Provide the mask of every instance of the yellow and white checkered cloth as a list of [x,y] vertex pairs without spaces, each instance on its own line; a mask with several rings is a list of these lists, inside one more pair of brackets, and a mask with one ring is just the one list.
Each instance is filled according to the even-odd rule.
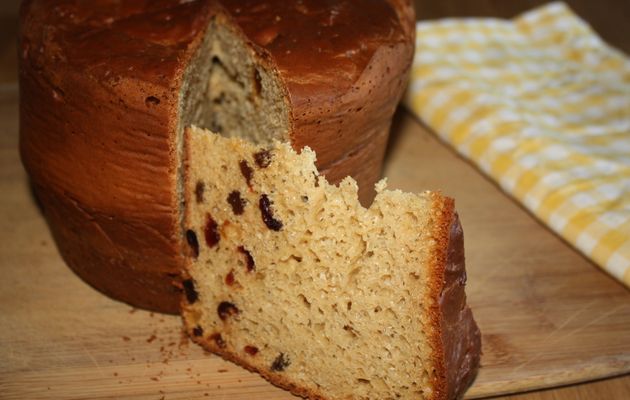
[[452,19],[418,23],[416,49],[411,82],[405,97],[405,105],[430,126],[440,137],[473,162],[552,229],[620,281],[630,287],[630,60],[623,54],[608,46],[563,3],[551,3],[512,20],[484,19]]

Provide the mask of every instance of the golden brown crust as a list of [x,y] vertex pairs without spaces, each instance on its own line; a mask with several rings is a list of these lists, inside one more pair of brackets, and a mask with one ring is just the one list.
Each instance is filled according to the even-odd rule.
[[435,212],[432,217],[434,222],[433,238],[439,243],[434,247],[435,253],[429,258],[434,261],[431,270],[434,276],[429,279],[430,284],[425,301],[431,304],[429,316],[433,330],[433,335],[429,335],[430,345],[435,355],[434,361],[433,388],[434,386],[433,400],[446,400],[446,389],[447,385],[446,376],[446,366],[444,362],[445,350],[442,342],[441,331],[441,327],[442,313],[440,309],[440,304],[438,300],[444,285],[443,279],[446,260],[446,252],[442,251],[448,244],[448,232],[454,210],[454,203],[451,199],[433,196],[438,206],[432,208]]
[[431,343],[431,347],[435,353],[434,366],[435,371],[433,376],[435,391],[432,399],[441,400],[461,398],[474,379],[479,366],[481,347],[480,332],[467,305],[464,289],[466,278],[464,258],[463,233],[452,199],[433,193],[434,200],[438,206],[433,208],[435,212],[433,216],[434,224],[433,236],[438,243],[434,248],[432,271],[433,276],[426,300],[431,304],[430,313],[431,326],[434,327]]
[[[258,50],[262,62],[274,64],[286,86],[286,96],[291,112],[291,144],[298,150],[307,144],[318,152],[319,167],[334,182],[350,174],[358,180],[364,203],[371,201],[374,181],[378,180],[391,117],[402,92],[413,54],[413,22],[398,16],[408,14],[383,2],[352,0],[326,3],[313,0],[296,3],[274,0],[255,3],[265,9],[248,8],[246,13],[236,13],[242,0],[180,2],[175,0],[82,2],[29,0],[22,4],[20,32],[20,153],[37,195],[55,218],[48,218],[59,248],[66,261],[83,279],[110,295],[137,306],[167,312],[177,312],[178,299],[170,284],[182,266],[182,234],[179,222],[177,132],[180,122],[180,91],[187,67],[204,35],[210,19],[223,9]],[[265,36],[275,29],[277,34],[272,42],[265,43]],[[327,33],[317,40],[313,26]],[[312,50],[317,47],[323,50],[315,59]],[[295,38],[301,46],[288,48]],[[290,20],[303,17],[302,25]],[[72,229],[63,221],[72,221]]]

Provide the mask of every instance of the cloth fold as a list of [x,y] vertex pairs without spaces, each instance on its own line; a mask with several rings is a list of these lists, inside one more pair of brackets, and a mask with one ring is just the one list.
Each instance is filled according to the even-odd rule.
[[592,29],[563,3],[555,2],[526,13],[512,20],[488,19],[450,19],[418,23],[415,55],[411,81],[404,99],[405,106],[432,128],[442,139],[475,164],[548,226],[613,276],[630,288],[630,59],[602,41]]

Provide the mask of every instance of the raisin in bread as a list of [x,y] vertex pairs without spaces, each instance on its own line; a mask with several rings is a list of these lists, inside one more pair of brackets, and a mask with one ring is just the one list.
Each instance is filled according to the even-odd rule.
[[356,183],[349,177],[334,187],[316,172],[314,152],[305,147],[299,155],[287,144],[275,143],[263,148],[240,139],[228,139],[197,128],[187,130],[187,155],[185,179],[186,214],[185,223],[189,254],[182,306],[185,325],[192,338],[207,349],[252,370],[296,394],[315,399],[443,399],[459,397],[472,381],[479,363],[480,335],[464,296],[465,277],[462,232],[452,200],[434,192],[414,194],[385,190],[385,183],[378,183],[375,201],[368,209],[359,205]]

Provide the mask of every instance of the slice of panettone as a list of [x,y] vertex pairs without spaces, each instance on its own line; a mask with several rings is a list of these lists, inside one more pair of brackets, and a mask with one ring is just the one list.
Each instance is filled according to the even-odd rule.
[[187,129],[185,188],[186,210],[184,223],[190,251],[184,284],[183,314],[188,333],[202,346],[264,376],[273,383],[311,399],[446,399],[460,396],[472,380],[479,363],[480,333],[466,304],[464,290],[465,277],[462,232],[452,200],[434,192],[414,194],[386,190],[384,182],[377,185],[377,199],[366,209],[358,201],[356,183],[349,177],[334,187],[316,172],[314,152],[305,147],[299,155],[287,144],[276,142],[262,149],[241,139],[227,138],[196,128]]

